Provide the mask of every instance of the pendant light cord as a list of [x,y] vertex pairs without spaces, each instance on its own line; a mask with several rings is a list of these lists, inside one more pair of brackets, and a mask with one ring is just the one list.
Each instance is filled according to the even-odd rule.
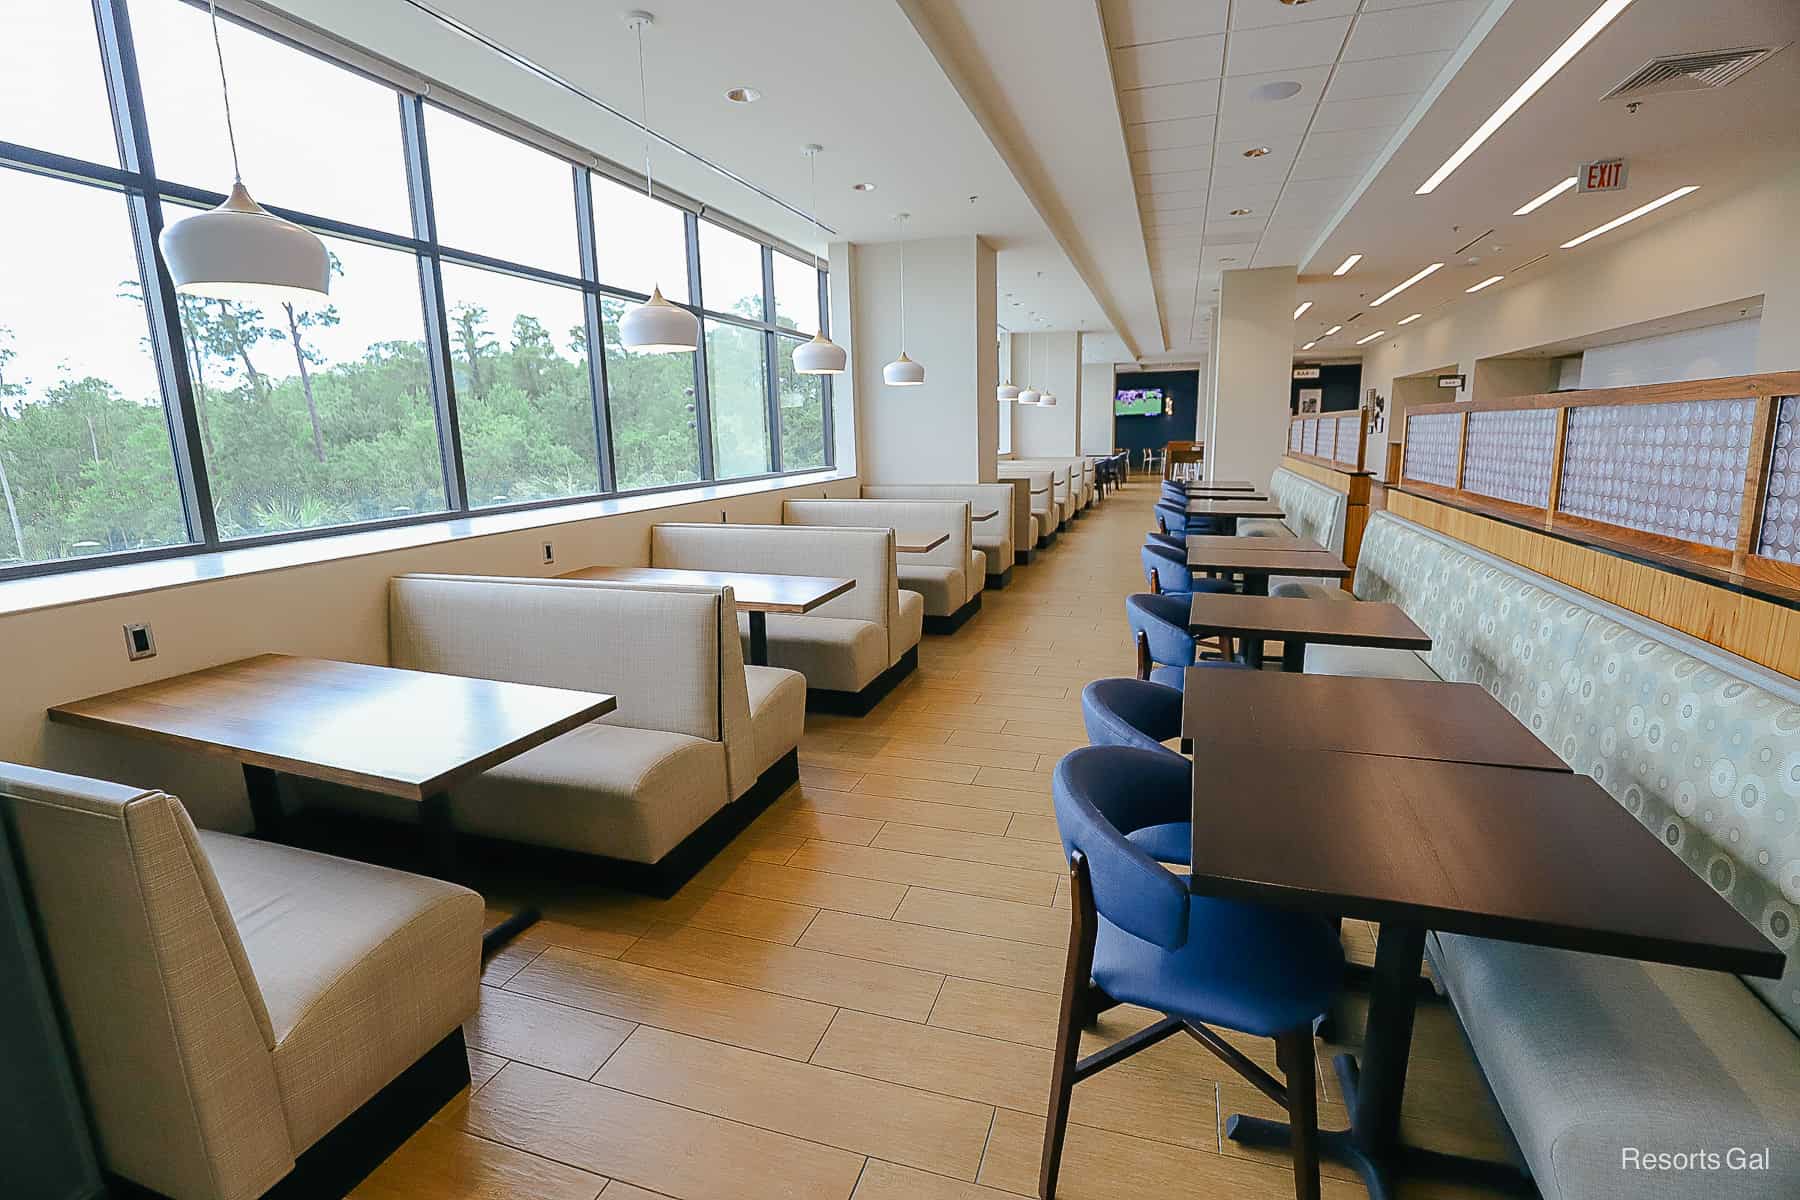
[[220,84],[235,182],[241,185],[241,177],[231,104],[217,16],[217,0],[209,0],[209,14],[219,72]]
[[817,209],[817,194],[816,161],[818,150],[811,150],[808,155],[810,172],[811,208],[814,237],[812,257],[815,274],[817,274],[819,263],[818,245],[821,235]]
[[901,309],[900,313],[901,353],[905,354],[906,332],[906,256],[904,230],[906,216],[902,214],[896,218],[900,236],[900,293]]
[[647,115],[647,91],[643,47],[643,22],[639,21],[635,26],[640,87],[640,123],[644,131],[644,157],[647,198],[654,199],[651,166],[651,140]]

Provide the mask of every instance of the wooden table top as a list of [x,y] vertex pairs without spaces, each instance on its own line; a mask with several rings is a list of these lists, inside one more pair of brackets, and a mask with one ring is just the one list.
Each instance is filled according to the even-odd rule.
[[1774,978],[1786,965],[1782,953],[1591,778],[1577,774],[1374,755],[1207,743],[1200,750],[1206,768],[1194,772],[1191,888],[1199,893],[1436,930]]
[[1205,480],[1186,482],[1185,486],[1191,491],[1198,490],[1209,490],[1249,491],[1255,489],[1256,485],[1249,481],[1237,480]]
[[1189,546],[1186,562],[1190,568],[1249,574],[1285,575],[1330,578],[1348,578],[1354,570],[1328,551],[1298,550],[1257,545],[1267,539],[1223,538],[1240,545],[1198,549]]
[[52,721],[116,732],[234,759],[238,762],[418,801],[616,709],[616,698],[610,695],[277,654],[265,654],[53,707],[48,712]]
[[1203,515],[1243,517],[1258,517],[1279,519],[1285,516],[1284,510],[1272,502],[1216,498],[1190,499],[1185,509],[1188,515]]
[[1252,746],[1266,750],[1316,750],[1504,766],[1558,772],[1570,770],[1559,757],[1479,685],[1433,681],[1318,675],[1264,671],[1217,671],[1191,667],[1202,674],[1190,678],[1183,702],[1181,735],[1201,746]]
[[1272,597],[1217,593],[1194,593],[1190,606],[1189,625],[1191,631],[1221,632],[1244,637],[1285,640],[1295,638],[1310,643],[1430,650],[1432,640],[1398,605],[1311,597]]
[[1189,487],[1186,494],[1189,501],[1208,499],[1253,502],[1270,502],[1267,494],[1250,490],[1243,490]]
[[1185,542],[1187,548],[1205,551],[1240,548],[1251,546],[1297,552],[1330,553],[1326,548],[1312,539],[1290,532],[1280,534],[1250,538],[1241,535],[1201,534],[1186,535]]
[[923,532],[895,530],[896,550],[901,553],[924,553],[943,545],[948,539],[948,532],[925,533]]
[[972,522],[982,522],[999,516],[999,509],[974,512],[970,513]]
[[855,579],[738,572],[721,572],[664,568],[599,565],[565,573],[558,577],[567,579],[732,588],[738,609],[745,612],[805,613],[855,588]]

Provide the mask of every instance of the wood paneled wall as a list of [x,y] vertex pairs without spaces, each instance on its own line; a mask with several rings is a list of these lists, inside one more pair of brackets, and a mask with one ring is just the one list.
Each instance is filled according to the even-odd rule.
[[[1285,468],[1347,496],[1343,561],[1353,568],[1357,565],[1361,542],[1369,520],[1372,477],[1366,472],[1345,470],[1293,455],[1284,456],[1283,464]],[[1351,591],[1353,577],[1340,582],[1345,591]]]

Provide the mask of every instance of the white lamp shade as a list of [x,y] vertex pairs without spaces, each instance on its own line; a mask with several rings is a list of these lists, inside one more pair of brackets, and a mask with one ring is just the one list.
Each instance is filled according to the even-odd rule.
[[626,348],[649,352],[692,352],[697,349],[699,329],[698,320],[692,313],[669,303],[661,294],[657,285],[649,301],[628,311],[619,322],[621,344]]
[[903,351],[897,359],[885,365],[883,369],[884,380],[888,386],[919,386],[925,382],[925,368],[912,360]]
[[238,181],[223,204],[165,227],[158,242],[178,293],[226,300],[311,303],[328,293],[330,270],[327,248],[316,234],[261,208]]
[[1052,392],[1046,391],[1041,395],[1039,403],[1043,406],[1056,406],[1057,400]]
[[1017,398],[1017,403],[1025,405],[1039,405],[1043,393],[1029,386],[1021,390]]
[[792,360],[796,373],[812,375],[845,373],[848,353],[821,333],[816,333],[813,339],[796,347],[793,352]]
[[999,385],[997,392],[999,401],[1004,402],[1016,401],[1020,395],[1021,389],[1008,383]]

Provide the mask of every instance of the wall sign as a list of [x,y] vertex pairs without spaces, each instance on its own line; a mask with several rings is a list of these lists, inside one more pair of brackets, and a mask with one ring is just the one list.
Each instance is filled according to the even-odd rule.
[[1452,375],[1438,375],[1437,384],[1441,389],[1460,390],[1466,386],[1466,374],[1454,374]]
[[1292,374],[1293,380],[1317,380],[1321,378],[1321,368],[1317,366],[1294,368]]
[[1626,160],[1621,157],[1584,163],[1578,166],[1578,191],[1583,193],[1590,192],[1620,190],[1626,186],[1627,167]]

